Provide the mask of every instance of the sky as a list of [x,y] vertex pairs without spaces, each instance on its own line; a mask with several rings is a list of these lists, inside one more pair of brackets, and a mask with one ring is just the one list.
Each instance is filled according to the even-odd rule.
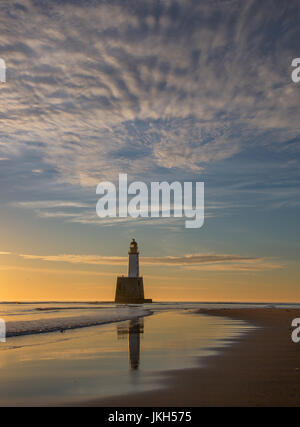
[[[0,301],[31,300],[113,300],[117,275],[127,273],[127,252],[132,237],[138,240],[146,297],[156,300],[213,301],[300,301],[299,233],[300,189],[299,155],[300,151],[300,84],[292,81],[292,60],[300,56],[300,5],[298,0],[267,0],[263,2],[254,0],[34,0],[14,1],[2,0],[0,4],[0,58],[6,62],[6,83],[0,83]],[[120,173],[127,173],[129,181],[205,182],[205,222],[200,229],[186,229],[182,218],[99,218],[96,213],[96,186],[103,181],[117,182]]]

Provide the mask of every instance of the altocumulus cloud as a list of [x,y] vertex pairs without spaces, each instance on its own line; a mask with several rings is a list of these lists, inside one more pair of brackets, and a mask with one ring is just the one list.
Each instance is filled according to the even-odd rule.
[[[231,157],[250,145],[260,144],[281,150],[285,142],[299,136],[299,92],[291,86],[289,65],[298,48],[300,11],[298,1],[219,0],[144,1],[116,0],[63,1],[25,0],[21,3],[2,0],[0,7],[0,23],[1,33],[0,56],[5,58],[8,70],[7,83],[1,87],[1,103],[0,158],[16,158],[21,163],[22,157],[32,153],[54,169],[56,181],[92,187],[102,179],[114,179],[121,170],[133,176],[156,176],[157,172],[173,170],[177,175],[182,171],[193,174],[198,173],[209,163]],[[31,165],[31,170],[43,170]]]
[[[170,256],[162,257],[141,257],[141,264],[150,266],[152,265],[164,267],[182,267],[186,269],[197,270],[220,271],[261,271],[282,268],[281,264],[271,262],[267,259],[259,257],[251,257],[229,254],[209,254],[189,254],[179,257]],[[33,260],[53,262],[61,262],[75,264],[102,265],[127,265],[128,261],[127,257],[92,255],[68,254],[48,255],[20,254],[20,256],[27,260]]]

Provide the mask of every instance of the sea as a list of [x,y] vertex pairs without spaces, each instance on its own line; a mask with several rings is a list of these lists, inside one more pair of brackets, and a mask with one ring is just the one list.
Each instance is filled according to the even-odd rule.
[[138,305],[130,304],[127,305],[108,302],[64,302],[47,301],[43,302],[0,302],[0,318],[6,322],[6,337],[10,337],[23,335],[47,333],[67,330],[116,322],[147,316],[163,311],[180,310],[190,310],[228,308],[253,308],[264,307],[287,308],[300,308],[300,304],[290,303],[267,303],[205,302],[158,302],[151,304]]

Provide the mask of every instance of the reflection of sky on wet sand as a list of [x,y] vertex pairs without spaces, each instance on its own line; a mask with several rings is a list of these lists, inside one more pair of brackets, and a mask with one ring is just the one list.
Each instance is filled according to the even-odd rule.
[[241,322],[199,315],[192,315],[185,312],[166,312],[135,321],[130,321],[60,333],[12,338],[0,346],[0,367],[1,371],[0,400],[1,404],[36,404],[81,401],[95,398],[140,391],[158,387],[160,379],[159,371],[192,367],[196,362],[195,356],[210,354],[208,349],[222,344],[219,339],[230,339],[245,326]]

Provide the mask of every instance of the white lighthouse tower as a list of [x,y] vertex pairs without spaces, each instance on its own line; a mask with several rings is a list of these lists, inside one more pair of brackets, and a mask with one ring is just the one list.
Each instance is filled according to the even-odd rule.
[[129,255],[128,275],[128,277],[139,277],[139,255],[137,242],[133,238],[132,241],[130,245],[130,249],[128,253]]
[[133,238],[130,244],[129,252],[128,277],[121,276],[117,278],[117,283],[115,297],[115,302],[128,304],[129,303],[150,303],[153,301],[150,299],[145,299],[144,294],[143,277],[140,276],[139,271],[139,254],[137,242]]

